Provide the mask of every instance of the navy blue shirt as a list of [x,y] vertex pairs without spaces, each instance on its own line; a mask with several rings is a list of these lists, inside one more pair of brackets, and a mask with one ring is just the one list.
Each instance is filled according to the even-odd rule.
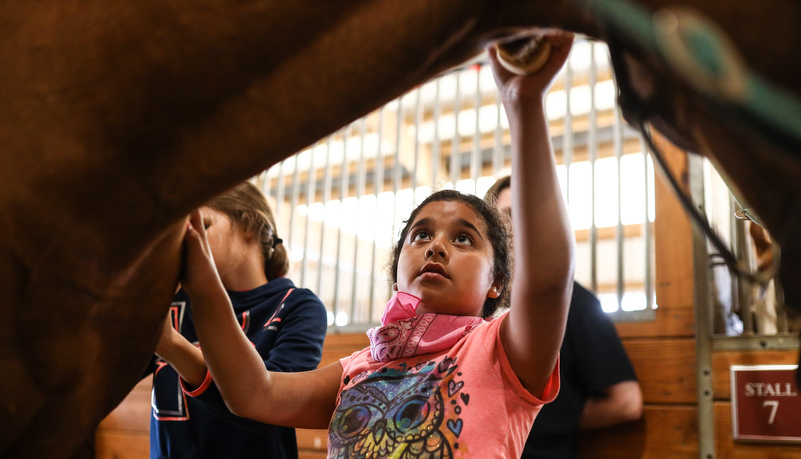
[[[298,458],[295,429],[269,425],[236,416],[229,412],[214,382],[195,398],[182,392],[177,372],[162,360],[155,358],[148,371],[154,374],[152,394],[152,411],[150,431],[151,458],[283,458]],[[321,301],[309,290],[296,288],[290,279],[277,278],[253,290],[242,292],[228,291],[236,315],[241,327],[262,357],[268,371],[295,372],[315,369],[320,362],[327,324],[326,311]],[[171,311],[173,323],[177,323],[181,334],[197,346],[198,340],[194,328],[189,298],[182,290],[174,298]]]

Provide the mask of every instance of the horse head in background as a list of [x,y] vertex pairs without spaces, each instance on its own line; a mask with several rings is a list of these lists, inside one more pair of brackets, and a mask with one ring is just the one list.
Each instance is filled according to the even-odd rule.
[[[630,32],[640,26],[627,24],[597,8],[611,0],[441,0],[433,1],[355,0],[347,2],[218,1],[12,0],[0,4],[0,192],[0,401],[0,454],[4,457],[92,457],[93,430],[138,381],[153,351],[179,275],[185,216],[198,205],[440,73],[476,55],[489,43],[534,27],[557,27],[608,40],[629,88],[630,114],[646,119],[681,146],[712,158],[782,247],[781,265],[788,304],[797,304],[801,255],[795,235],[801,218],[801,162],[787,151],[784,131],[735,104],[698,91],[646,41]],[[754,74],[796,98],[801,96],[801,29],[801,6],[790,0],[771,2],[771,11],[748,0],[642,0],[621,5],[650,11],[689,5],[727,35]]]

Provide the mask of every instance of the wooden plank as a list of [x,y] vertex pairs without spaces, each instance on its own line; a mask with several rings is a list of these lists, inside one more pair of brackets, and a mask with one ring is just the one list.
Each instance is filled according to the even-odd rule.
[[320,363],[317,368],[321,368],[326,366],[337,361],[341,358],[345,357],[353,353],[347,350],[335,350],[328,349],[324,347]]
[[327,348],[348,348],[361,349],[369,346],[369,340],[367,337],[365,332],[359,332],[357,333],[330,333],[326,335],[324,346]]
[[652,322],[632,322],[628,323],[622,322],[616,324],[619,335],[623,338],[652,337],[695,337],[695,316],[694,307],[688,307],[684,305],[677,306],[668,304],[664,307],[657,296],[657,302],[660,306],[656,311],[656,319]]
[[713,378],[713,395],[715,400],[731,400],[730,381],[730,367],[733,365],[794,365],[798,363],[799,350],[749,350],[747,351],[717,351],[713,352],[712,360]]
[[714,402],[715,436],[716,457],[728,459],[795,459],[801,457],[801,445],[769,444],[734,442],[732,434],[731,402]]
[[582,431],[579,436],[579,457],[583,459],[661,459],[698,458],[697,411],[695,406],[646,405],[644,409],[644,417],[639,421],[604,429]]
[[623,343],[635,369],[643,391],[644,403],[649,404],[695,404],[697,400],[697,387],[695,363],[695,344],[692,338],[671,338],[669,339],[624,339]]
[[[643,226],[640,222],[637,224],[629,224],[623,225],[623,232],[624,238],[642,238]],[[612,226],[610,227],[603,227],[597,228],[597,233],[596,233],[598,240],[609,240],[617,237],[617,226]],[[576,242],[584,242],[589,240],[590,233],[590,229],[578,229],[574,231]]]
[[[634,223],[627,225],[623,225],[623,237],[626,239],[642,238],[643,227],[642,223]],[[617,226],[605,226],[597,229],[596,235],[599,241],[606,239],[615,239],[617,236]],[[576,242],[587,242],[590,238],[590,229],[578,229],[573,232],[576,236]]]
[[[657,217],[653,224],[655,260],[655,284],[657,308],[655,322],[618,323],[617,328],[621,337],[690,337],[695,335],[694,289],[692,237],[692,229],[690,223],[673,191],[662,174],[655,174],[655,209]],[[654,141],[663,153],[672,172],[678,177],[685,191],[687,191],[687,162],[685,154],[656,134]]]
[[298,453],[299,459],[325,459],[328,457],[327,456],[326,452],[322,452],[304,451],[300,450]]
[[330,334],[326,336],[321,361],[318,367],[323,367],[337,361],[341,358],[346,357],[357,351],[361,350],[369,346],[369,340],[364,332],[359,333],[337,334]]
[[[657,217],[654,223],[656,293],[657,303],[660,307],[681,308],[694,308],[694,288],[692,234],[690,222],[669,184],[661,174],[657,173],[655,183],[655,210]],[[688,192],[688,163],[685,154],[656,133],[654,133],[654,142],[663,154],[674,176],[678,178],[684,192]]]
[[149,432],[150,414],[150,398],[149,394],[141,394],[132,393],[98,425],[98,430],[108,430],[138,432]]
[[99,424],[98,431],[123,431],[131,433],[144,433],[146,436],[149,432],[150,414],[150,390],[152,383],[152,377],[148,377],[139,382],[124,400]]
[[296,429],[296,433],[298,446],[299,449],[310,451],[321,451],[325,452],[327,447],[327,429]]
[[148,458],[150,450],[149,445],[149,433],[133,434],[117,432],[101,431],[96,434],[95,441],[95,459],[139,459]]

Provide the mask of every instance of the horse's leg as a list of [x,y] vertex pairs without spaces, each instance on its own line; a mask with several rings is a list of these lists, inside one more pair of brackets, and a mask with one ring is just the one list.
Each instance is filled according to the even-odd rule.
[[[2,289],[2,369],[0,421],[4,427],[0,437],[0,455],[11,458],[70,457],[103,417],[114,408],[141,376],[155,346],[174,288],[180,260],[181,227],[177,226],[153,243],[137,260],[124,270],[112,264],[99,265],[93,262],[101,261],[97,239],[77,243],[73,238],[72,253],[67,255],[66,247],[54,246],[38,264],[34,263],[28,268],[18,264],[10,272],[5,262],[12,257],[28,263],[23,254],[3,251],[0,260],[0,272],[26,273],[26,278],[16,286],[1,282]],[[19,292],[18,303],[5,302],[15,297],[13,292]],[[66,231],[54,223],[51,232]],[[117,233],[125,240],[125,231],[122,227]]]

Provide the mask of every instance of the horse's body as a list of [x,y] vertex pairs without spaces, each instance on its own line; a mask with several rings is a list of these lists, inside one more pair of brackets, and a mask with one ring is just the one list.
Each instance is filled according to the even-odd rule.
[[[603,26],[593,17],[563,1],[442,0],[321,2],[307,1],[140,1],[8,0],[0,2],[0,260],[0,457],[90,457],[93,429],[138,380],[153,350],[179,274],[184,217],[192,208],[444,70],[480,52],[487,42],[529,26],[559,27],[605,38]],[[801,167],[775,152],[770,144],[724,125],[685,85],[623,38],[621,42],[633,86],[669,136],[717,160],[785,249],[783,263],[797,284],[801,271],[793,265],[799,258],[790,235],[797,224]],[[791,0],[770,2],[774,10],[766,12],[749,0],[642,0],[649,7],[683,2],[703,11],[726,29],[756,71],[801,97],[801,31],[801,7]]]

